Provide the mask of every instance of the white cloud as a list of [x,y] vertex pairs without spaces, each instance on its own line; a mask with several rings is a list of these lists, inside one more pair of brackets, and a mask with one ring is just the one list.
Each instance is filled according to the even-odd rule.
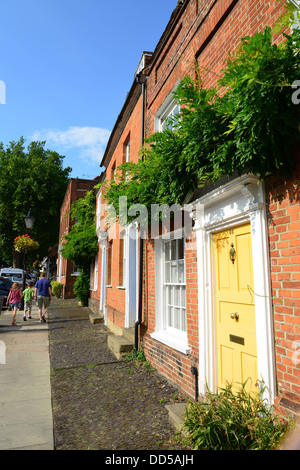
[[71,127],[64,131],[47,129],[49,130],[36,131],[30,138],[33,141],[46,141],[48,147],[55,146],[59,153],[63,153],[71,149],[76,150],[79,157],[86,161],[99,164],[101,162],[104,151],[110,135],[110,131],[108,130],[96,127]]

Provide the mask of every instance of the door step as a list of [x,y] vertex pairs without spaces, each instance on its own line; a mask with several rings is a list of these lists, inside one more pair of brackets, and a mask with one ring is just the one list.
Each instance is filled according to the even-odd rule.
[[89,316],[90,321],[92,324],[103,323],[104,321],[104,316],[102,312],[99,312],[99,314],[90,313]]
[[177,404],[166,405],[166,408],[169,414],[169,421],[170,423],[174,428],[177,432],[181,432],[184,436],[185,435],[184,430],[183,432],[182,427],[184,423],[184,416],[187,404],[185,403],[175,403]]
[[121,359],[131,352],[132,352],[134,344],[132,340],[130,334],[127,338],[125,334],[121,336],[110,334],[109,334],[107,339],[109,348],[113,353],[116,357],[117,359]]

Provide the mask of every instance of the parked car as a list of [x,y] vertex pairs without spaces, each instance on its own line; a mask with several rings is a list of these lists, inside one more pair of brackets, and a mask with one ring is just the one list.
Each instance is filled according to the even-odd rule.
[[0,296],[4,296],[3,303],[3,307],[1,308],[5,308],[6,306],[7,298],[10,290],[13,283],[13,281],[9,279],[2,277],[0,277]]
[[11,280],[14,282],[18,282],[18,283],[22,289],[23,286],[23,282],[24,276],[25,274],[25,286],[30,281],[35,282],[29,274],[22,269],[14,268],[2,268],[0,272],[0,276]]

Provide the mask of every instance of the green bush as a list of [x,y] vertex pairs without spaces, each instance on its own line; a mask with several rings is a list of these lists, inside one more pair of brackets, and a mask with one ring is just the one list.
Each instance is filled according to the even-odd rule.
[[81,271],[79,276],[74,284],[73,290],[77,298],[86,306],[88,305],[89,292],[90,286],[90,278],[89,271],[85,270],[87,271]]
[[231,384],[217,393],[208,392],[205,402],[191,402],[187,407],[185,417],[184,430],[187,434],[189,442],[195,450],[271,450],[279,446],[286,433],[294,424],[291,419],[284,421],[274,415],[271,408],[266,404],[262,397],[264,388],[257,394],[251,394],[246,391],[245,384],[241,384],[240,389],[233,391]]
[[63,284],[57,281],[51,281],[52,294],[58,298],[60,298],[63,290]]

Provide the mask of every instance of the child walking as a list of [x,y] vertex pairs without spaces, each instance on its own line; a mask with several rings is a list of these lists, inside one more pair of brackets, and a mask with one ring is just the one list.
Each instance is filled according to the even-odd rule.
[[18,283],[17,282],[13,283],[13,284],[8,296],[7,301],[7,306],[9,302],[10,303],[12,310],[12,315],[13,319],[12,324],[13,326],[17,326],[16,323],[16,316],[17,310],[19,306],[22,295],[22,293]]
[[31,319],[32,301],[34,294],[33,283],[29,281],[28,286],[23,292],[24,300],[24,313],[23,320],[25,321],[27,320],[26,316],[26,312],[28,312],[28,318]]

